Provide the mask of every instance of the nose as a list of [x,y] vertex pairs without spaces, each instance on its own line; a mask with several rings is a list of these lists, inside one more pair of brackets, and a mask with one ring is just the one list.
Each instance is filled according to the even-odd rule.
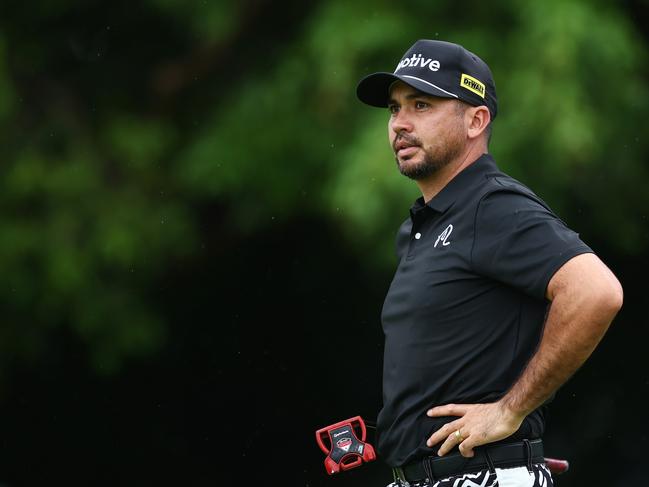
[[413,126],[405,110],[402,108],[395,114],[390,118],[390,129],[396,134],[397,134],[403,131],[407,132],[411,132],[413,130]]

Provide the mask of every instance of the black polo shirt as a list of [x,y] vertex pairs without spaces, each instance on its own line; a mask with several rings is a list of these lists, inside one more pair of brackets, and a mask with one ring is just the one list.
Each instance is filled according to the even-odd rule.
[[[457,418],[428,418],[425,413],[430,407],[451,403],[476,403],[493,402],[505,394],[520,374],[538,345],[549,303],[545,297],[547,285],[555,272],[573,256],[593,251],[552,212],[550,208],[526,186],[499,171],[490,155],[486,153],[456,176],[426,205],[421,197],[410,210],[410,217],[399,228],[396,245],[399,264],[383,305],[382,321],[385,338],[383,388],[383,407],[378,417],[377,434],[379,453],[390,466],[400,466],[426,455],[435,455],[439,445],[429,449],[425,443],[429,436],[445,423]],[[540,438],[544,429],[543,407],[526,417],[519,431],[505,441]]]

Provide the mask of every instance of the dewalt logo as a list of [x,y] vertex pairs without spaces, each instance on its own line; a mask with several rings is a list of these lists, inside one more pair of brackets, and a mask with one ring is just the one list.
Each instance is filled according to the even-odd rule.
[[461,86],[477,94],[483,98],[485,98],[485,85],[478,80],[466,74],[462,74],[460,82]]

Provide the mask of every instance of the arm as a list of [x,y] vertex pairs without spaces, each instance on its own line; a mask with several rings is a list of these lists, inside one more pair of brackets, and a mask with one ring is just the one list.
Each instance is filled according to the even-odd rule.
[[[591,354],[603,336],[622,305],[622,287],[609,269],[593,254],[588,253],[576,256],[563,265],[550,280],[546,294],[551,303],[540,345],[521,375],[505,396],[495,403],[483,404],[446,405],[433,408],[427,412],[429,416],[460,416],[457,420],[447,424],[434,433],[427,442],[429,447],[444,441],[437,454],[444,455],[459,443],[460,452],[467,457],[473,456],[474,447],[506,438],[517,430],[526,416],[544,402],[564,383],[569,379]],[[460,429],[460,437],[454,433]]]

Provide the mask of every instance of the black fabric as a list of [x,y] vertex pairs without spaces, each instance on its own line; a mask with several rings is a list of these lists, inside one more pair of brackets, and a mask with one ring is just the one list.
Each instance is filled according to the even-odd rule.
[[474,449],[474,456],[470,458],[464,457],[458,453],[442,457],[430,457],[407,465],[395,471],[395,475],[402,480],[410,482],[415,482],[427,479],[438,480],[456,475],[490,469],[488,456],[496,468],[508,468],[528,465],[545,463],[542,440],[538,439],[529,443],[529,451],[524,442],[519,442],[489,447],[479,447]]
[[[377,422],[377,445],[379,453],[390,466],[399,466],[435,453],[439,445],[430,448],[424,443],[434,431],[455,418],[428,418],[425,413],[430,407],[451,403],[491,403],[502,397],[515,381],[538,345],[548,305],[545,295],[548,283],[555,272],[573,256],[593,251],[552,212],[548,206],[524,185],[499,171],[490,155],[485,154],[450,181],[438,195],[425,205],[421,198],[411,207],[411,216],[402,224],[397,236],[397,253],[399,263],[382,309],[382,322],[385,335],[383,403]],[[527,416],[518,432],[502,442],[541,438],[544,428],[544,406]]]

